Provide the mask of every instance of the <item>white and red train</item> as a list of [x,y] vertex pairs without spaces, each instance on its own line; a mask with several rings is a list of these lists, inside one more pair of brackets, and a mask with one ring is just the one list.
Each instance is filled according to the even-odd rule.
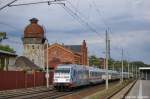
[[[106,71],[105,69],[101,69],[93,67],[86,66],[73,64],[66,64],[68,65],[64,64],[66,65],[58,65],[54,73],[53,84],[54,87],[59,90],[62,89],[71,89],[81,86],[96,84],[104,81],[106,77]],[[116,71],[108,70],[108,76],[109,80],[115,80],[120,79],[120,73]],[[128,73],[126,72],[124,72],[123,75],[124,78],[128,78]]]

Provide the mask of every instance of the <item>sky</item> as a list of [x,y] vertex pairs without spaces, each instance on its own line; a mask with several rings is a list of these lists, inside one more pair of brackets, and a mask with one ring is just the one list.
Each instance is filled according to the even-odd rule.
[[[23,49],[23,45],[21,39],[23,35],[24,29],[29,23],[29,19],[34,17],[39,19],[39,24],[45,28],[46,36],[50,44],[52,44],[56,42],[62,44],[60,43],[69,44],[81,44],[84,39],[87,42],[89,55],[95,55],[98,57],[104,57],[105,51],[105,32],[107,28],[109,34],[109,38],[111,42],[111,57],[120,61],[121,57],[121,50],[124,49],[124,59],[132,61],[142,61],[150,65],[150,45],[149,47],[150,41],[150,15],[149,11],[150,7],[150,0],[66,0],[61,3],[65,3],[65,7],[60,4],[53,4],[49,5],[45,3],[35,5],[21,6],[17,6],[7,7],[1,10],[0,11],[0,31],[7,32],[9,39],[3,41],[2,44],[8,44],[16,50],[19,55],[22,55]],[[13,5],[17,4],[33,2],[48,1],[46,0],[17,0]],[[0,0],[0,8],[9,3],[14,0]],[[72,13],[68,12],[71,11]]]

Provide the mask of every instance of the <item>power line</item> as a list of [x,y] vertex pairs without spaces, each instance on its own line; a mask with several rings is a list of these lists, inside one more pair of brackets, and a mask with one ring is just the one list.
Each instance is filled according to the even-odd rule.
[[[97,30],[95,29],[89,24],[90,23],[84,20],[84,18],[81,17],[82,14],[73,6],[74,9],[75,9],[76,12],[73,11],[72,9],[71,9],[65,5],[65,6],[63,6],[61,5],[62,8],[65,9],[66,12],[71,15],[73,18],[76,19],[81,25],[84,25],[86,28],[95,33],[99,36],[102,36],[97,32]],[[72,5],[72,4],[71,4]],[[77,13],[76,12],[77,12]]]
[[107,29],[108,27],[109,29],[108,23],[107,25],[106,21],[101,14],[101,12],[94,1],[93,2],[93,6],[94,6],[97,13],[101,18],[103,22]]
[[6,23],[0,22],[0,25],[4,25],[9,27],[15,30],[18,30],[17,27],[15,27],[11,25]]
[[[5,7],[10,6],[8,7],[17,6],[30,5],[36,4],[47,3],[49,4],[47,5],[54,4],[62,4],[65,6],[61,6],[68,12],[69,12],[69,14],[77,20],[78,20],[79,23],[86,26],[87,28],[98,35],[100,34],[94,29],[94,28],[90,26],[88,22],[87,22],[76,13],[71,10],[70,8],[66,7],[64,3],[60,2],[63,1],[67,1],[65,0],[60,0],[48,1],[34,2],[29,3],[15,4],[14,5],[11,3],[13,3],[18,0],[14,0],[14,1],[10,3],[5,6]],[[72,3],[68,1],[69,3],[76,11],[77,12],[81,15],[83,15],[71,4]]]
[[66,1],[64,0],[56,0],[52,1],[46,1],[36,2],[24,3],[19,4],[15,4],[11,5],[13,4],[9,5],[9,7],[16,6],[20,6],[33,5],[39,4],[46,3],[49,5],[54,4],[65,4],[60,2],[61,1]]
[[11,5],[12,4],[18,0],[13,0],[13,1],[7,4],[0,8],[0,11],[5,8]]

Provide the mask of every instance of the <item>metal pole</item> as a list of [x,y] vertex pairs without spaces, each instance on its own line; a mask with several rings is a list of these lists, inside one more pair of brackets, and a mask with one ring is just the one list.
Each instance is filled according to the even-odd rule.
[[147,79],[147,70],[146,72],[146,81]]
[[113,70],[114,72],[114,67],[115,63],[113,63]]
[[132,75],[134,79],[134,77],[133,67],[133,63],[132,65]]
[[136,67],[136,79],[137,77],[137,65]]
[[47,45],[46,50],[46,61],[47,59],[46,64],[46,84],[48,89],[49,87],[49,75],[48,62],[48,40],[46,40],[46,47]]
[[45,56],[46,53],[44,47],[45,49],[45,45],[44,43],[43,50],[43,71],[45,71],[45,60],[46,54]]
[[122,51],[122,68],[121,75],[122,73],[121,78],[121,84],[123,81],[123,70],[124,72],[123,64],[124,66],[123,59],[123,48]]
[[108,89],[108,34],[106,29],[106,65],[105,63],[106,67],[106,82],[105,80],[106,85],[106,89]]
[[128,60],[128,79],[130,77],[130,73],[129,68],[130,64]]

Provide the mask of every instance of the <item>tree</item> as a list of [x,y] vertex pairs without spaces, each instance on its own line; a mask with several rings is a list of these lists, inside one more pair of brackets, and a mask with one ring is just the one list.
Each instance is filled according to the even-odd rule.
[[97,59],[97,57],[93,55],[89,57],[89,65],[92,66],[100,67],[100,61],[98,57]]
[[14,52],[14,49],[12,47],[11,49],[9,45],[0,45],[0,50],[11,52]]
[[3,39],[7,39],[6,34],[6,32],[0,32],[0,43]]

